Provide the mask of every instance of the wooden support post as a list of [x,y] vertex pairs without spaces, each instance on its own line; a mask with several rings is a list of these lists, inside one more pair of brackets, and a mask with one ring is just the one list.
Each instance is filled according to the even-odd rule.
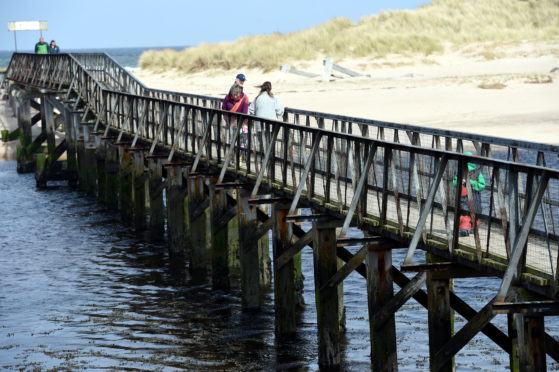
[[296,263],[294,259],[289,260],[285,265],[279,266],[277,259],[290,248],[289,235],[289,224],[285,220],[289,210],[290,205],[285,203],[274,203],[272,208],[273,228],[273,246],[274,268],[275,320],[275,332],[277,337],[290,337],[294,335],[296,331],[297,319],[296,315],[297,305],[296,276]]
[[[106,154],[106,142],[101,139],[101,133],[95,133],[95,141],[98,145],[96,149],[95,158],[96,161],[97,193],[98,200],[102,201],[106,201],[106,170],[105,166]],[[70,150],[71,145],[69,145]]]
[[118,175],[119,171],[118,146],[112,143],[107,141],[106,144],[105,181],[105,191],[104,193],[105,197],[104,201],[108,208],[112,210],[118,210],[119,204],[119,177]]
[[76,149],[78,168],[78,186],[79,190],[86,192],[87,188],[87,180],[86,175],[87,171],[87,166],[85,148],[85,143],[82,136],[79,137],[76,143]]
[[91,142],[86,142],[88,143],[84,143],[84,154],[86,166],[84,178],[86,183],[85,191],[88,196],[96,196],[97,182],[97,171],[96,148],[95,144]]
[[79,172],[77,156],[76,149],[77,151],[77,135],[76,131],[74,127],[74,123],[76,114],[72,114],[69,109],[65,109],[64,112],[66,135],[66,140],[68,141],[67,156],[67,166],[68,170],[73,172],[69,181],[69,186],[74,187],[78,185],[78,179],[77,179]]
[[[427,272],[428,310],[429,346],[430,360],[434,360],[435,356],[442,347],[452,338],[454,318],[450,305],[450,293],[451,279],[436,277],[432,271]],[[450,358],[438,371],[446,371],[450,372],[454,371],[454,358]],[[433,263],[440,262],[442,260],[431,254],[427,253],[427,263]]]
[[142,149],[132,150],[133,160],[133,182],[134,214],[134,226],[137,231],[142,231],[146,229],[146,178],[147,178],[145,170],[144,159],[144,153]]
[[27,173],[33,171],[31,156],[28,152],[30,144],[32,143],[32,137],[31,108],[30,99],[22,94],[20,98],[15,100],[17,102],[16,106],[17,110],[17,119],[19,131],[19,140],[20,144],[17,148],[17,173]]
[[259,309],[261,305],[262,295],[262,290],[260,276],[262,258],[259,243],[259,237],[254,234],[258,231],[258,222],[255,209],[255,206],[249,206],[248,201],[250,196],[250,192],[242,188],[237,190],[237,209],[241,272],[242,306],[244,310],[250,310]]
[[163,237],[165,232],[165,210],[163,198],[164,183],[163,182],[163,166],[162,166],[164,158],[162,157],[152,156],[148,158],[149,194],[149,226],[151,230]]
[[395,318],[392,313],[382,324],[377,324],[377,319],[374,315],[380,311],[383,307],[394,295],[393,289],[392,264],[392,253],[389,246],[385,244],[369,244],[366,261],[367,267],[367,284],[370,327],[371,357],[373,371],[397,371],[397,356],[396,333]]
[[133,212],[132,182],[132,156],[128,144],[119,144],[118,147],[120,169],[119,170],[119,197],[120,201],[119,205],[121,217],[124,223],[132,222]]
[[185,257],[186,232],[185,225],[185,214],[184,201],[186,194],[183,175],[183,166],[181,163],[173,164],[166,163],[167,175],[167,215],[168,233],[169,249],[172,256],[178,260],[183,261]]
[[[510,369],[514,372],[537,372],[546,371],[545,329],[544,324],[544,315],[534,314],[513,313],[509,314],[509,334],[513,342],[510,360]],[[513,301],[530,301],[534,299],[525,289],[517,287],[511,287]]]
[[193,281],[198,282],[205,282],[207,278],[209,253],[206,242],[207,226],[207,215],[206,211],[209,204],[204,191],[204,187],[205,177],[201,176],[197,176],[188,178],[188,223],[191,249],[190,272]]
[[338,266],[336,248],[336,228],[340,225],[337,220],[335,224],[329,221],[315,221],[313,224],[314,238],[313,237],[314,257],[315,293],[317,312],[319,355],[319,366],[326,369],[339,366],[341,360],[339,343],[340,339],[340,311],[337,287],[330,290],[321,292],[320,289],[326,285],[328,281],[337,271]]
[[215,185],[212,181],[210,184],[210,209],[211,219],[210,226],[212,243],[211,246],[212,270],[212,285],[214,289],[230,289],[230,283],[228,261],[228,223],[223,220],[227,211],[227,190],[221,189],[216,189]]

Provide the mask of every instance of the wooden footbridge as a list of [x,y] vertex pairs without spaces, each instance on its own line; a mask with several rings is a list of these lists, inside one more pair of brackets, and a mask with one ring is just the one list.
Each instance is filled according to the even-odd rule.
[[[296,333],[301,279],[301,251],[306,245],[313,248],[320,367],[334,368],[340,363],[339,338],[343,328],[343,280],[354,270],[365,277],[369,312],[372,369],[376,371],[395,371],[398,366],[395,313],[412,297],[428,309],[430,367],[432,371],[452,371],[454,355],[481,331],[511,356],[511,370],[545,371],[547,355],[559,363],[559,342],[544,331],[545,316],[559,316],[559,146],[548,145],[299,110],[287,109],[283,121],[273,121],[221,111],[219,98],[148,89],[105,54],[67,54],[44,56],[14,53],[7,73],[9,98],[20,128],[14,133],[2,133],[5,141],[19,136],[18,171],[35,170],[38,188],[54,180],[66,180],[115,209],[137,229],[152,229],[167,235],[172,258],[194,279],[204,281],[209,275],[214,288],[228,289],[231,281],[228,239],[231,219],[238,218],[240,276],[243,310],[257,310],[270,279],[267,273],[268,246],[258,242],[272,230],[276,337],[285,338]],[[495,296],[478,312],[453,293],[453,278],[487,276],[503,278]],[[481,194],[481,210],[477,210],[468,184],[468,213],[461,205],[461,188],[455,186],[454,179],[469,179],[468,162],[479,168],[487,183]],[[466,213],[473,219],[473,234],[459,235],[460,216]],[[499,313],[508,316],[508,334],[490,323]],[[396,268],[392,263],[392,250],[406,249],[405,263]],[[249,125],[248,141],[242,146],[238,129],[243,122]],[[453,311],[468,321],[460,330],[454,330]],[[350,226],[363,231],[359,238],[347,237]],[[40,123],[41,132],[33,140],[31,128]],[[301,229],[301,221],[313,222],[310,231]],[[313,211],[309,215],[299,213],[302,207]]]

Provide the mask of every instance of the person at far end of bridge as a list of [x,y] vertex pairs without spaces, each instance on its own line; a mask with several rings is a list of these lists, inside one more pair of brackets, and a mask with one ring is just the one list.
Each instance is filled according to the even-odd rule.
[[[234,84],[224,99],[222,105],[222,110],[247,114],[250,102],[247,95],[243,93],[241,86]],[[239,129],[240,142],[242,148],[246,148],[248,140],[248,129],[247,122],[245,119]],[[232,135],[233,130],[237,128],[236,118],[232,117],[226,118],[226,120],[230,126],[229,131]],[[232,138],[231,134],[229,138]]]
[[43,37],[40,37],[39,42],[35,44],[35,54],[49,54],[49,47],[47,43],[45,42]]
[[[468,173],[467,178],[462,178],[461,189],[461,208],[460,206],[461,213],[459,221],[459,230],[460,236],[467,236],[474,233],[474,227],[472,223],[468,195],[468,191],[466,185],[466,180],[469,179],[472,192],[471,198],[472,196],[474,211],[473,209],[474,214],[480,214],[482,210],[481,191],[485,190],[485,179],[482,173],[481,167],[476,166],[474,163],[467,162],[467,171]],[[457,185],[457,176],[455,176],[453,180],[454,187]],[[480,225],[480,220],[476,218],[476,224],[478,228]],[[464,155],[473,155],[472,152],[465,152]]]
[[56,44],[55,40],[51,40],[49,47],[49,54],[58,54],[60,53],[60,49],[58,45]]

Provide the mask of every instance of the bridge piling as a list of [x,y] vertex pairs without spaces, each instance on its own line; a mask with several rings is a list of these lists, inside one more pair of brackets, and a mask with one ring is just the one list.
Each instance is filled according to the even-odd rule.
[[331,221],[326,222],[322,221],[313,221],[313,228],[314,274],[315,278],[315,298],[317,315],[318,333],[319,363],[321,368],[335,368],[339,366],[341,362],[340,347],[341,327],[340,323],[341,315],[338,292],[338,287],[331,288],[327,287],[327,283],[332,276],[337,273],[338,261],[336,250],[336,229],[339,225],[339,223]]
[[155,233],[159,235],[163,238],[165,231],[165,208],[163,198],[165,183],[163,180],[163,162],[164,158],[162,156],[152,155],[147,155],[148,169],[149,219],[149,228]]
[[205,282],[208,274],[209,254],[206,236],[208,231],[207,227],[208,217],[206,212],[209,205],[208,200],[204,192],[205,176],[195,175],[197,176],[190,176],[187,181],[188,189],[188,211],[187,215],[191,248],[190,261],[190,273],[193,280],[198,283]]
[[[258,220],[256,214],[255,206],[250,206],[249,203],[250,192],[242,187],[237,190],[237,204],[238,230],[240,254],[241,272],[242,306],[244,310],[255,310],[261,308],[263,285],[261,278],[262,263],[263,259],[259,243]],[[267,228],[264,233],[267,233]]]
[[112,142],[114,138],[110,137],[104,137],[106,145],[105,176],[105,189],[104,194],[105,198],[104,202],[110,210],[117,211],[119,207],[119,178],[119,169],[118,146]]
[[118,174],[119,182],[119,206],[121,217],[124,223],[131,223],[133,216],[133,198],[132,191],[133,193],[132,176],[132,155],[129,147],[129,143],[118,142],[119,170]]
[[172,260],[180,261],[184,261],[186,254],[185,246],[187,241],[186,237],[185,220],[185,205],[186,189],[183,176],[184,168],[184,163],[164,163],[167,173],[167,215],[168,237],[170,255]]
[[212,285],[214,289],[230,289],[230,283],[228,257],[229,253],[228,244],[228,222],[237,213],[231,213],[228,206],[227,197],[227,190],[217,188],[213,178],[210,182],[210,213],[211,217],[210,221],[211,247],[212,279]]
[[396,336],[395,313],[391,313],[383,322],[377,321],[375,314],[380,313],[385,305],[394,297],[393,289],[392,266],[392,254],[391,247],[385,243],[377,244],[367,244],[367,254],[366,258],[367,274],[367,283],[371,352],[371,358],[372,368],[374,372],[389,371],[397,371],[397,351]]
[[144,158],[144,150],[141,148],[132,148],[133,164],[133,170],[132,172],[133,178],[132,182],[133,186],[133,197],[134,201],[133,204],[134,226],[136,231],[142,231],[146,229],[147,222],[146,201],[146,180],[147,176],[145,171]]
[[272,205],[273,232],[272,236],[273,252],[274,283],[275,329],[276,336],[282,338],[294,336],[297,329],[297,306],[296,275],[295,260],[291,258],[283,264],[278,263],[278,259],[290,249],[290,224],[285,219],[288,214],[290,204],[283,202],[277,202]]

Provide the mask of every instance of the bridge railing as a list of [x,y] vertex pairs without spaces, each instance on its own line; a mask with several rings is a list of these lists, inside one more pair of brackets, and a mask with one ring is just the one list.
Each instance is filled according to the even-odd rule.
[[[559,169],[559,146],[453,131],[353,117],[290,108],[286,108],[283,121],[291,123],[364,136],[397,143],[417,145],[423,147],[459,152],[470,151],[480,156],[536,165],[555,169]],[[221,107],[222,98],[152,89],[147,87],[105,53],[78,53],[71,56],[93,76],[98,83],[107,89],[147,96],[154,98],[174,101],[216,109]],[[49,59],[56,56],[45,56],[14,54],[13,59],[16,63],[19,58],[24,58],[26,66],[41,66],[50,64]]]
[[[441,148],[422,147],[419,143],[408,144],[314,126],[266,120],[186,103],[110,90],[72,56],[47,63],[50,59],[18,54],[8,70],[8,79],[24,84],[45,87],[71,85],[86,102],[89,108],[98,114],[106,128],[151,142],[153,152],[156,145],[194,157],[193,172],[203,164],[212,164],[220,169],[219,179],[234,175],[256,179],[253,195],[261,189],[284,193],[292,199],[292,212],[305,202],[312,206],[325,209],[344,218],[343,235],[352,220],[374,231],[395,236],[409,243],[406,265],[420,260],[414,253],[417,246],[422,244],[449,255],[502,271],[506,271],[501,294],[506,292],[514,278],[530,279],[555,292],[558,284],[559,171],[549,168],[466,154]],[[463,215],[472,218],[471,232],[466,237],[460,234]],[[481,174],[486,185],[477,193],[471,181],[479,179]],[[41,73],[36,72],[37,64],[41,66]]]

